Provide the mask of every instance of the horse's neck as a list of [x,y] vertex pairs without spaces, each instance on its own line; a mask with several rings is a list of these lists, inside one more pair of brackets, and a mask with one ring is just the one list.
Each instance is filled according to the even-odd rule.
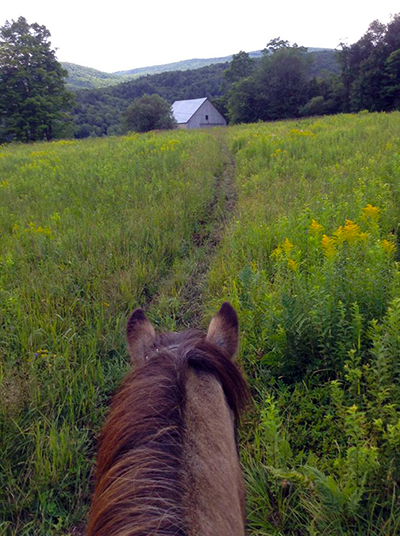
[[245,531],[244,526],[244,487],[237,452],[233,416],[226,402],[222,387],[215,378],[207,374],[197,374],[191,370],[187,383],[185,420],[186,424],[185,456],[188,494],[186,507],[189,519],[190,535],[203,536],[243,536]]

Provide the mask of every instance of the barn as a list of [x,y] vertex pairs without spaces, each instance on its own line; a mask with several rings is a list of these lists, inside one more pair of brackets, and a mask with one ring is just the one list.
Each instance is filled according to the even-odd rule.
[[178,128],[190,129],[215,127],[220,126],[226,126],[226,121],[224,118],[207,98],[202,98],[200,99],[196,99],[176,101],[173,103],[172,108],[173,116],[178,124]]

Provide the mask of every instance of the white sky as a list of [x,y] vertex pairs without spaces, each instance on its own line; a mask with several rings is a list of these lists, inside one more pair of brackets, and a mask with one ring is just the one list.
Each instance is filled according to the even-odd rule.
[[263,49],[269,40],[277,36],[302,46],[335,48],[343,39],[351,44],[360,38],[373,20],[378,19],[385,24],[390,21],[390,15],[400,12],[399,0],[338,0],[329,2],[318,0],[286,0],[282,1],[250,0],[243,2],[232,0],[205,0],[191,3],[181,0],[95,0],[1,0],[0,11],[0,27],[6,21],[23,16],[31,23],[35,22],[45,25],[52,35],[51,44],[58,49],[57,59],[110,72],[166,63],[187,59],[225,56],[244,50],[248,52]]

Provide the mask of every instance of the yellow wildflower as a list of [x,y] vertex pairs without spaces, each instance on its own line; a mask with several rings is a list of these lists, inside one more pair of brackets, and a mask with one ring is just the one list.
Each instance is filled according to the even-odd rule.
[[310,131],[295,129],[295,128],[290,130],[290,134],[300,136],[314,136],[314,133]]
[[385,239],[381,241],[380,240],[379,244],[383,250],[387,253],[391,255],[395,253],[396,249],[396,245],[392,242],[389,241]]
[[271,155],[271,157],[275,157],[279,155],[282,151],[280,148],[276,149]]
[[328,258],[332,258],[337,252],[335,245],[336,243],[335,239],[324,234],[322,239],[321,241],[321,245],[324,251],[325,256]]
[[272,251],[271,257],[273,258],[275,257],[278,261],[284,255],[288,258],[290,257],[290,253],[294,245],[290,242],[288,238],[286,238],[285,242],[277,246],[273,252]]
[[272,259],[273,258],[275,257],[277,259],[281,258],[282,254],[282,250],[281,246],[276,246],[278,247],[274,249],[271,255]]
[[318,234],[318,233],[323,231],[324,229],[324,227],[320,224],[314,219],[313,218],[312,222],[309,227],[310,232],[314,234]]
[[340,226],[334,234],[337,238],[338,242],[341,243],[347,241],[350,243],[354,243],[359,239],[360,233],[360,227],[351,220],[346,220],[345,224],[344,226]]
[[372,206],[371,204],[367,204],[362,210],[363,216],[364,219],[368,219],[372,221],[376,221],[379,219],[380,215],[380,209],[377,207]]
[[47,156],[47,152],[45,151],[32,151],[29,156],[34,157],[45,157]]
[[60,141],[52,142],[52,145],[58,145],[56,146],[65,145],[71,145],[76,143],[75,141],[69,140],[58,140]]
[[43,234],[48,236],[52,236],[52,231],[50,227],[46,226],[47,227],[37,226],[32,222],[29,222],[28,225],[29,229],[25,229],[25,232],[31,231],[32,233]]
[[50,352],[46,349],[41,349],[41,348],[36,351],[35,356],[47,357],[49,353]]
[[45,227],[39,226],[33,231],[39,234],[51,235],[52,232],[50,228],[49,227]]
[[288,258],[289,256],[291,251],[294,246],[293,245],[289,240],[287,237],[285,241],[281,246],[281,247],[285,253]]
[[298,262],[297,262],[290,258],[288,258],[288,265],[291,270],[296,271],[297,271],[298,267]]

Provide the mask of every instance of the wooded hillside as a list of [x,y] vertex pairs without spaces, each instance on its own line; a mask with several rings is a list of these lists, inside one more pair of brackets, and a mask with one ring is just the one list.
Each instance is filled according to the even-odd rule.
[[[125,110],[135,99],[147,94],[157,93],[171,104],[176,100],[191,99],[205,97],[215,100],[223,96],[227,89],[224,83],[223,73],[229,66],[229,62],[212,64],[198,69],[167,71],[158,74],[148,75],[104,89],[76,91],[77,105],[74,111],[74,121],[76,125],[76,137],[111,135],[120,133],[121,117]],[[310,65],[309,77],[318,76],[324,78],[329,74],[338,74],[340,66],[336,58],[335,51],[327,50],[318,50],[312,53],[312,61]],[[253,53],[255,64],[260,61],[261,53]],[[107,83],[114,84],[115,78],[107,79]],[[225,112],[223,106],[221,111]]]

